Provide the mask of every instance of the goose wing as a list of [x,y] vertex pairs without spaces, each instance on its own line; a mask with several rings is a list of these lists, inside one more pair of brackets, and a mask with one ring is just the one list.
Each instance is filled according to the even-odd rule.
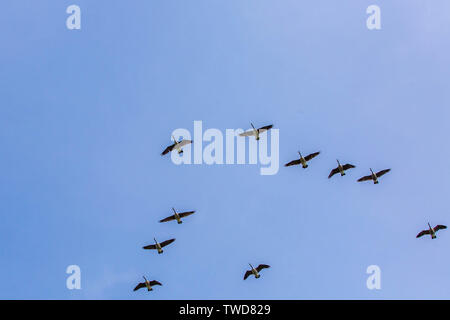
[[154,244],[150,245],[148,245],[143,247],[143,249],[156,249],[156,245]]
[[296,159],[298,160],[294,160],[286,164],[285,163],[285,167],[291,166],[293,165],[297,165],[301,163],[300,159]]
[[164,247],[175,241],[175,239],[169,239],[171,240],[167,240],[160,243],[160,246],[163,247]]
[[194,211],[187,211],[189,212],[185,212],[179,213],[180,218],[181,217],[185,217],[190,215],[196,212]]
[[182,147],[188,144],[192,143],[192,140],[183,140],[177,144],[181,147]]
[[434,228],[435,232],[436,231],[443,229],[445,229],[448,228],[444,225],[436,225]]
[[355,166],[351,164],[345,164],[343,167],[344,170],[349,170],[347,169],[355,168]]
[[146,284],[144,283],[139,283],[134,289],[133,291],[136,291],[142,288],[145,288],[146,286]]
[[154,286],[157,285],[162,286],[162,284],[156,280],[152,280],[151,282],[150,280],[150,286]]
[[372,180],[372,176],[370,175],[362,177],[361,178],[357,180],[357,182],[368,181],[368,180]]
[[377,173],[376,174],[377,177],[380,177],[385,174],[389,172],[391,169],[384,169],[386,170],[382,170]]
[[161,155],[165,155],[173,150],[173,149],[175,145],[176,144],[173,144],[169,146],[161,153]]
[[332,178],[331,177],[339,172],[339,169],[337,168],[333,169],[332,169],[328,177],[328,178]]
[[310,154],[305,157],[304,159],[307,161],[308,161],[320,154],[320,152],[317,152]]
[[244,280],[245,280],[253,273],[251,272],[253,271],[250,270],[246,271],[246,272],[244,276]]
[[265,264],[260,264],[256,269],[259,273],[262,269],[269,268],[270,268],[270,266]]
[[243,137],[246,136],[254,136],[255,134],[256,133],[252,130],[251,130],[244,132],[238,135]]
[[429,234],[430,234],[430,230],[424,230],[422,231],[415,237],[418,238],[424,235]]
[[273,126],[274,125],[266,125],[268,126],[264,126],[258,129],[258,130],[260,133],[270,130]]
[[173,216],[172,214],[172,216],[167,217],[159,221],[160,222],[166,222],[171,221],[176,219],[174,214]]

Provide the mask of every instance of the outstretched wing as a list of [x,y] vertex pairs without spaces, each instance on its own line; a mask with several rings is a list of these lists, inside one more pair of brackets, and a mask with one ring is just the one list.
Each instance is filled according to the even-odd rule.
[[139,283],[134,289],[133,291],[139,290],[139,289],[147,287],[146,286],[146,284],[144,283]]
[[178,143],[178,146],[182,147],[188,144],[192,143],[192,140],[182,140],[182,141]]
[[436,231],[443,229],[446,229],[447,227],[443,225],[436,225],[434,228],[435,232]]
[[189,212],[185,212],[179,213],[179,215],[181,218],[184,217],[188,216],[196,212],[194,211],[187,211]]
[[389,172],[391,169],[384,169],[386,170],[382,170],[377,173],[376,174],[377,177],[380,177],[385,174]]
[[307,162],[308,161],[320,154],[320,152],[316,152],[311,154],[310,154],[304,158]]
[[251,130],[244,132],[238,135],[241,136],[254,136],[255,134],[256,133],[252,130]]
[[270,268],[270,266],[265,264],[260,264],[256,269],[259,273],[262,269],[269,268]]
[[160,222],[166,222],[170,221],[175,220],[175,216],[173,215],[168,217],[167,217],[159,221]]
[[300,159],[296,159],[298,160],[294,160],[286,164],[285,163],[285,167],[291,166],[293,165],[297,165],[301,163]]
[[165,155],[173,150],[173,149],[175,145],[176,144],[173,144],[169,146],[161,153],[161,155]]
[[328,178],[332,178],[331,177],[339,172],[339,170],[340,169],[336,168],[332,170],[331,171],[328,177]]
[[264,126],[258,129],[259,133],[261,133],[269,130],[274,126],[272,125],[267,125],[269,126]]
[[418,238],[424,235],[429,234],[430,234],[430,230],[424,230],[422,231],[415,237]]
[[156,249],[156,245],[154,244],[150,245],[148,245],[143,247],[143,249]]
[[150,281],[150,286],[153,286],[158,285],[162,286],[163,285],[159,282],[155,280],[151,280],[153,281]]
[[246,272],[244,276],[244,280],[245,280],[253,273],[251,272],[253,271],[250,270],[246,271]]
[[163,247],[164,247],[175,241],[175,239],[169,239],[171,240],[167,240],[160,243],[160,246]]
[[347,169],[355,168],[355,166],[350,164],[345,164],[343,167],[344,170],[349,170]]
[[361,178],[357,180],[357,182],[368,181],[368,180],[372,180],[372,176],[370,175],[362,177]]

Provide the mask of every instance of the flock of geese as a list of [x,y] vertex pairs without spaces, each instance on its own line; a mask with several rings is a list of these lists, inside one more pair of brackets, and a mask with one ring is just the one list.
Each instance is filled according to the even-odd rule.
[[[299,150],[298,152],[299,158],[291,161],[285,164],[285,167],[288,167],[301,164],[303,169],[308,168],[308,162],[320,154],[320,152],[314,152],[304,157]],[[179,154],[183,153],[183,147],[194,142],[191,140],[183,139],[178,141],[172,136],[174,143],[165,148],[161,155],[165,155],[176,150]],[[371,181],[375,184],[379,184],[379,178],[392,170],[390,169],[386,169],[376,172],[374,172],[370,167],[370,174],[362,177],[357,180],[357,182]],[[260,140],[260,134],[269,130],[274,126],[272,125],[264,126],[256,129],[251,122],[252,129],[242,133],[239,136],[246,137],[254,136],[256,140]],[[179,225],[183,222],[181,219],[186,217],[195,213],[195,211],[177,212],[174,207],[172,209],[174,214],[159,221],[160,223],[176,220]],[[162,248],[174,242],[175,238],[159,242],[154,238],[154,244],[144,246],[143,249],[157,250],[158,254],[162,254],[164,252]],[[425,235],[430,235],[431,239],[436,239],[436,231],[448,228],[444,225],[437,225],[433,228],[428,222],[428,229],[422,230],[415,238],[419,238]],[[243,279],[245,280],[252,275],[256,278],[260,278],[260,271],[266,268],[270,268],[270,266],[266,264],[259,264],[255,269],[249,262],[250,270],[246,270]],[[338,173],[342,176],[346,175],[345,171],[355,168],[355,166],[349,163],[342,165],[337,159],[337,167],[331,170],[328,179]],[[158,280],[153,280],[149,281],[144,275],[144,282],[138,283],[134,290],[135,291],[146,287],[148,291],[152,291],[155,285],[163,286]]]

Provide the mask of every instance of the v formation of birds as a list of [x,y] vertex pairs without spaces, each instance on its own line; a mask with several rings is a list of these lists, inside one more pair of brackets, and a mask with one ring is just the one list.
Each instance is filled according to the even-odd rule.
[[[311,160],[319,155],[320,151],[303,156],[298,150],[298,158],[285,164],[286,167],[301,165],[303,169],[308,168],[308,164]],[[183,147],[193,142],[192,141],[183,139],[179,142],[172,136],[174,143],[166,147],[161,155],[165,155],[176,150],[179,154],[183,153]],[[370,174],[369,174],[358,179],[357,182],[372,181],[374,185],[379,183],[379,178],[392,170],[390,169],[384,169],[375,173],[370,167]],[[176,220],[178,224],[182,224],[182,219],[190,215],[195,213],[195,211],[178,212],[172,207],[173,214],[159,221],[160,223]],[[257,129],[251,123],[252,129],[242,133],[239,136],[246,137],[254,136],[256,140],[260,140],[260,134],[271,129],[273,125],[264,126]],[[143,247],[143,249],[156,250],[160,255],[164,252],[163,248],[176,240],[170,239],[159,242],[154,237],[154,243]],[[342,176],[346,175],[347,170],[355,168],[354,165],[347,163],[343,165],[337,159],[337,167],[332,169],[328,176],[328,179],[339,173]],[[436,239],[436,231],[448,228],[444,225],[437,225],[433,228],[428,222],[428,228],[418,233],[416,239],[425,235],[430,235],[431,239]],[[266,268],[271,268],[266,264],[260,264],[255,268],[249,262],[250,270],[246,270],[243,279],[245,280],[252,275],[256,278],[260,278],[260,271]],[[162,284],[156,280],[147,280],[144,275],[144,282],[140,282],[134,289],[135,291],[145,287],[149,291],[153,290],[153,286],[158,285],[162,286]]]

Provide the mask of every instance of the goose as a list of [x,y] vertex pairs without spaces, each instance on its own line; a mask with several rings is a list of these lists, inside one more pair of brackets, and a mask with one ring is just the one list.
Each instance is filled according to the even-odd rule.
[[259,140],[260,138],[260,133],[270,130],[273,126],[274,125],[270,125],[264,126],[258,129],[257,130],[251,122],[251,125],[253,129],[239,134],[239,136],[255,136],[256,140]]
[[183,139],[178,142],[175,138],[176,137],[172,136],[174,143],[166,148],[161,154],[161,155],[165,155],[170,152],[174,150],[174,149],[178,151],[178,155],[179,154],[183,153],[182,147],[188,144],[192,143],[192,140],[187,140]]
[[352,169],[350,168],[355,168],[355,166],[350,164],[346,164],[342,166],[339,161],[340,160],[337,160],[338,166],[332,170],[331,171],[328,177],[329,178],[330,178],[334,175],[338,173],[340,173],[342,177],[343,176],[345,175],[345,170]]
[[308,161],[320,154],[320,152],[316,152],[308,155],[305,157],[302,156],[299,150],[298,152],[300,158],[296,160],[294,160],[286,164],[285,163],[285,167],[301,164],[304,169],[308,167],[307,161]]
[[195,211],[191,211],[179,213],[178,214],[174,208],[172,208],[174,215],[167,217],[159,221],[161,224],[161,222],[165,222],[173,220],[177,220],[177,223],[179,224],[183,223],[182,222],[181,218],[188,216],[194,213],[195,213]]
[[429,229],[428,230],[424,230],[419,233],[416,237],[417,238],[418,238],[424,235],[429,234],[430,234],[431,238],[434,239],[436,238],[436,232],[441,229],[445,229],[448,227],[444,225],[436,225],[433,229],[430,224],[429,222],[428,225]]
[[143,249],[157,249],[159,255],[160,254],[164,252],[162,248],[170,244],[175,241],[175,239],[171,239],[164,241],[160,243],[159,244],[155,238],[154,237],[155,244],[151,245],[144,246]]
[[259,265],[255,268],[249,263],[251,270],[247,270],[244,276],[244,280],[246,280],[249,276],[253,274],[256,277],[254,278],[259,278],[260,276],[259,272],[263,269],[266,268],[270,268],[270,266],[265,264],[261,264]]
[[371,168],[370,167],[371,175],[366,176],[362,177],[356,181],[360,182],[364,181],[373,180],[375,185],[379,183],[378,178],[387,173],[392,169],[388,169],[382,170],[376,173],[375,174]]
[[162,286],[163,285],[159,282],[155,280],[149,281],[143,275],[143,277],[145,281],[140,283],[135,287],[133,291],[136,291],[142,288],[147,288],[148,291],[152,291],[153,290],[152,286],[158,285]]

